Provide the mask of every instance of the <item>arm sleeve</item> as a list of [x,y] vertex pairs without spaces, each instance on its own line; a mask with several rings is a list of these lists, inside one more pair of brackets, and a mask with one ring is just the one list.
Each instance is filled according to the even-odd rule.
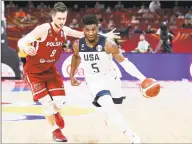
[[134,64],[127,59],[125,59],[125,60],[120,63],[120,64],[124,69],[124,70],[132,76],[135,77],[141,81],[145,80],[146,78],[137,68]]

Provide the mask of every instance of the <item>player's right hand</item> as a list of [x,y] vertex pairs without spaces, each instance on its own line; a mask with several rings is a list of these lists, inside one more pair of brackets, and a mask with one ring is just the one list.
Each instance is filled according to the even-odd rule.
[[36,47],[30,46],[29,46],[25,48],[24,51],[27,55],[34,56],[36,55],[37,51],[35,48]]
[[71,77],[70,79],[72,87],[73,86],[77,86],[81,84],[82,83],[75,78],[76,77]]

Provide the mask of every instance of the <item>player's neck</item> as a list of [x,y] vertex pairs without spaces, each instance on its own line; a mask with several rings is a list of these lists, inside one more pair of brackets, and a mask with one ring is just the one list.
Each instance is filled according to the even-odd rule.
[[57,27],[54,23],[53,21],[51,24],[53,28],[53,30],[57,33],[59,33],[60,29],[60,28]]
[[92,43],[90,43],[88,39],[85,38],[86,45],[91,48],[94,48],[97,43],[99,39],[99,36],[97,36],[95,41]]

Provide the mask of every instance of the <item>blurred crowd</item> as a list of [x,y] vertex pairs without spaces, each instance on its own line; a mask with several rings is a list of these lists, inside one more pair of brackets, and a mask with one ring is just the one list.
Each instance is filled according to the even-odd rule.
[[[155,34],[157,31],[161,22],[164,21],[168,21],[170,29],[192,29],[192,6],[190,5],[187,7],[182,7],[176,0],[171,8],[162,8],[160,1],[154,0],[147,5],[141,2],[141,6],[137,7],[133,5],[132,8],[128,8],[123,4],[126,2],[117,1],[113,7],[101,2],[95,2],[94,7],[90,7],[85,4],[83,8],[78,5],[78,3],[74,4],[69,9],[68,19],[66,25],[74,29],[81,30],[82,27],[81,22],[82,15],[89,13],[95,13],[98,19],[99,23],[99,30],[102,34],[110,31],[116,27],[116,31],[120,32],[121,36],[129,39],[132,34],[138,34],[142,35],[140,39],[144,39],[142,34]],[[38,4],[34,4],[34,2],[29,1],[27,4],[22,6],[17,4],[16,2],[7,2],[6,4],[5,13],[7,21],[7,27],[24,27],[37,25],[46,22],[51,22],[51,17],[50,19],[49,13],[51,9],[51,4],[47,4],[44,2],[39,2]],[[67,48],[71,47],[71,43],[69,39],[65,44],[66,50],[71,51]],[[150,51],[150,48],[147,50]]]

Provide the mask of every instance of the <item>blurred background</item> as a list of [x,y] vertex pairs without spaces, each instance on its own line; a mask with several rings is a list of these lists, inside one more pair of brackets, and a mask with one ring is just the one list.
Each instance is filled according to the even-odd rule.
[[[120,40],[115,40],[121,50],[125,54],[130,54],[134,55],[139,53],[151,54],[156,55],[162,53],[166,54],[170,53],[177,54],[181,53],[186,55],[192,53],[192,1],[156,1],[109,1],[64,1],[69,10],[66,25],[71,28],[82,31],[81,19],[84,15],[92,13],[96,14],[99,22],[99,29],[100,33],[107,33],[116,27],[116,32],[120,32],[121,38]],[[6,79],[13,78],[23,79],[21,72],[25,63],[25,54],[19,51],[17,45],[17,41],[28,33],[38,25],[44,23],[51,22],[51,18],[49,14],[51,9],[56,2],[57,1],[5,1],[4,12],[3,14],[4,18],[1,22],[3,31],[2,32],[2,60],[3,66],[2,77]],[[161,50],[162,45],[160,43],[162,33],[160,31],[162,22],[166,22],[168,35],[167,40],[167,44],[171,50],[171,52]],[[64,46],[64,52],[70,54],[72,51],[72,43],[75,39],[67,36],[67,40]],[[170,59],[163,58],[167,61],[170,61]],[[170,63],[167,66],[174,65]],[[161,65],[165,65],[164,61]],[[12,70],[7,67],[12,67]],[[175,59],[171,60],[175,62]],[[149,61],[154,61],[150,59]]]
[[[143,97],[139,90],[140,81],[127,74],[121,66],[114,61],[114,67],[121,77],[122,83],[122,89],[127,97],[124,104],[117,107],[129,123],[131,127],[141,138],[142,143],[176,143],[192,143],[192,117],[191,113],[192,107],[191,100],[192,102],[192,1],[150,1],[77,1],[63,1],[69,9],[66,25],[74,29],[82,31],[81,18],[86,14],[92,13],[97,15],[100,33],[107,33],[116,27],[116,32],[120,32],[121,40],[115,40],[124,56],[134,63],[139,70],[147,77],[156,79],[161,85],[161,91],[158,97],[149,100]],[[1,96],[2,100],[1,104],[2,108],[2,143],[51,143],[51,136],[44,130],[49,130],[48,126],[43,124],[44,118],[40,103],[33,103],[30,87],[24,80],[23,73],[23,68],[26,62],[26,55],[20,51],[17,46],[18,40],[27,34],[38,25],[51,22],[50,11],[53,6],[57,1],[6,1],[2,1],[1,38],[1,71],[2,87]],[[83,81],[79,87],[72,87],[69,80],[69,70],[71,66],[72,49],[71,46],[75,39],[67,36],[67,40],[63,47],[64,51],[56,65],[59,72],[63,77],[67,98],[67,104],[62,113],[64,116],[67,124],[65,132],[71,143],[101,143],[110,142],[115,143],[121,142],[128,143],[124,136],[120,134],[116,127],[107,127],[103,120],[104,116],[100,110],[92,109],[92,97]],[[84,80],[84,70],[81,63],[74,76],[80,80]],[[42,128],[37,130],[37,126]],[[101,134],[101,126],[103,134]]]

